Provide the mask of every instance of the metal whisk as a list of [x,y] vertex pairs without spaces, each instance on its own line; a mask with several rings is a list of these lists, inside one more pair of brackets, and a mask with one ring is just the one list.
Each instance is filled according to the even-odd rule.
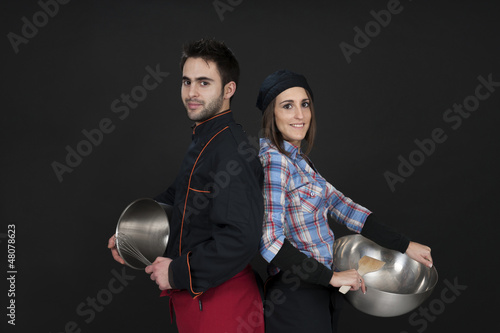
[[120,232],[119,231],[116,235],[117,248],[124,253],[136,259],[145,265],[148,266],[152,264],[138,249],[138,247],[135,243],[133,239],[125,234]]

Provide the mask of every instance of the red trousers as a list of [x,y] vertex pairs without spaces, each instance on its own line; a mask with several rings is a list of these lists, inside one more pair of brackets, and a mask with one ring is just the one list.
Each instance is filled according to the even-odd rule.
[[170,311],[175,310],[176,322],[179,333],[264,333],[264,326],[263,304],[253,271],[249,265],[246,268],[224,283],[208,290],[194,300],[188,290],[170,290],[162,292],[162,296],[168,295],[170,299]]

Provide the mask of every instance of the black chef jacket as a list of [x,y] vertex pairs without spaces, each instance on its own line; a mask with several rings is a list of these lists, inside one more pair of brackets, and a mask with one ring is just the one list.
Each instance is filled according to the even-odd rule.
[[241,126],[234,121],[231,110],[227,110],[199,124],[193,128],[192,142],[183,160],[180,171],[173,185],[154,200],[174,206],[170,222],[170,235],[165,255],[173,260],[170,267],[171,285],[176,289],[186,289],[195,297],[212,287],[218,286],[239,272],[248,264],[258,251],[262,231],[263,213],[263,199],[262,194],[263,172],[256,150],[250,144]]

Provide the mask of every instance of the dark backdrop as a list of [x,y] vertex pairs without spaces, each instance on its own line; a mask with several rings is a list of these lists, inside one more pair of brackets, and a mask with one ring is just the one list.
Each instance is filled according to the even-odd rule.
[[[340,323],[341,332],[358,332],[370,329],[380,332],[438,332],[460,330],[486,331],[496,326],[493,307],[484,302],[499,296],[494,268],[497,224],[499,134],[500,77],[498,33],[499,6],[496,1],[269,1],[69,1],[2,1],[2,128],[1,273],[10,275],[7,261],[9,230],[15,230],[15,295],[6,296],[12,285],[2,278],[2,327],[21,332],[175,332],[168,315],[168,300],[158,297],[158,290],[146,274],[114,263],[106,246],[122,210],[136,198],[154,196],[171,183],[190,140],[190,124],[180,99],[180,73],[178,65],[182,43],[208,36],[223,40],[235,51],[243,71],[233,106],[235,116],[253,138],[259,134],[260,112],[254,107],[259,84],[270,72],[285,68],[305,74],[314,90],[319,132],[311,157],[322,174],[342,192],[377,213],[381,219],[419,242],[430,245],[440,279],[436,289],[419,311],[393,318],[379,318],[363,314],[347,304]],[[141,88],[148,71],[159,71],[155,87],[148,90]],[[15,326],[7,324],[9,311],[6,306],[15,299]],[[78,149],[86,155],[79,160],[74,156],[66,161],[68,150]],[[85,133],[93,133],[94,145],[85,144]],[[264,276],[263,262],[257,257],[254,264]],[[344,229],[333,226],[338,236],[345,234]],[[417,166],[401,166],[403,158]],[[486,88],[479,77],[493,82]],[[428,144],[420,149],[415,141]],[[105,130],[100,137],[95,129]]]

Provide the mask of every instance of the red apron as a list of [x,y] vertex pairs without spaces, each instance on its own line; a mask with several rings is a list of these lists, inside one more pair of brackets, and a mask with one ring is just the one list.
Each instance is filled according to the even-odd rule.
[[264,333],[264,326],[263,304],[253,271],[249,265],[246,268],[227,281],[217,287],[211,288],[198,297],[194,299],[187,290],[164,290],[160,296],[170,296],[170,313],[174,309],[176,318],[176,322],[179,333]]

